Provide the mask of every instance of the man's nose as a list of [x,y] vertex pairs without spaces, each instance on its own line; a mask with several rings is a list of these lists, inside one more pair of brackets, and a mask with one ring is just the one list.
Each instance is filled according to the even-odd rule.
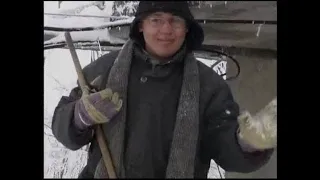
[[161,32],[164,33],[168,33],[168,34],[173,32],[173,28],[171,24],[169,23],[171,22],[165,21],[161,28],[160,29]]

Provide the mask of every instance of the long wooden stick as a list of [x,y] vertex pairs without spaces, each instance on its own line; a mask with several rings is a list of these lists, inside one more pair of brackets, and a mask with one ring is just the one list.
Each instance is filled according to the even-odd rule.
[[[96,131],[97,135],[97,139],[101,152],[102,156],[109,178],[117,178],[116,175],[114,167],[112,161],[109,149],[108,149],[105,138],[104,139],[104,134],[102,130],[101,125],[98,125]],[[69,32],[65,32],[65,36],[67,44],[69,48],[77,73],[79,81],[80,86],[84,95],[88,95],[89,93],[87,87],[86,89],[87,84],[85,80],[79,60],[75,50],[71,36]]]

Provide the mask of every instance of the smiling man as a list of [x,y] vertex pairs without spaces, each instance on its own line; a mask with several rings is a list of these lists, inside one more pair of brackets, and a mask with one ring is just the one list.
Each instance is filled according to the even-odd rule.
[[91,95],[82,97],[80,87],[75,87],[68,97],[62,97],[55,111],[52,123],[53,133],[58,140],[69,149],[76,150],[89,143],[90,147],[87,165],[79,176],[81,178],[106,178],[107,174],[95,136],[94,128],[96,124],[101,124],[110,149],[117,176],[121,178],[206,178],[210,165],[210,160],[214,159],[219,165],[227,171],[242,172],[250,172],[258,169],[267,162],[276,144],[275,124],[276,102],[271,103],[268,107],[268,113],[258,116],[252,116],[247,112],[239,116],[239,109],[226,82],[210,68],[195,59],[192,51],[200,46],[204,39],[204,34],[200,25],[194,20],[186,1],[141,1],[137,10],[135,19],[132,23],[129,40],[120,51],[112,52],[103,56],[83,69],[85,76],[95,90]]
[[188,30],[186,27],[186,20],[179,16],[168,13],[161,12],[157,12],[151,14],[144,18],[139,26],[139,32],[142,32],[144,39],[147,43],[145,45],[145,50],[151,54],[152,54],[157,58],[164,59],[169,57],[176,53],[180,48],[184,42],[185,37]]

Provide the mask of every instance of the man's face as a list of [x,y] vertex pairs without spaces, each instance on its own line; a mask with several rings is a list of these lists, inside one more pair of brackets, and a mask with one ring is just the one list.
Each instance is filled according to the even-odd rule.
[[179,49],[183,43],[187,32],[186,23],[184,19],[180,17],[169,14],[171,13],[157,12],[148,16],[144,19],[140,25],[140,32],[143,32],[145,43],[145,48],[147,52],[156,57],[160,58],[167,58],[175,54]]

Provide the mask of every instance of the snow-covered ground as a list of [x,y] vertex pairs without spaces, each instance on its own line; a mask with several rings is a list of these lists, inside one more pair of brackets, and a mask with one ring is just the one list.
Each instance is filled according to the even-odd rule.
[[[53,49],[45,51],[44,84],[44,133],[44,178],[76,178],[80,172],[81,168],[85,165],[87,156],[86,151],[82,150],[75,151],[71,151],[67,149],[54,138],[52,134],[51,127],[52,118],[54,109],[62,95],[69,95],[72,88],[76,86],[77,75],[68,49]],[[90,53],[82,51],[77,51],[78,55],[81,61],[81,65],[84,66],[90,63]]]
[[[77,151],[72,151],[67,149],[60,143],[56,140],[52,134],[51,127],[52,116],[55,108],[61,96],[68,95],[72,88],[76,86],[77,75],[68,49],[51,49],[44,52],[45,59],[44,74],[44,178],[76,178],[86,163],[87,157],[87,152],[85,151],[85,147]],[[104,10],[100,10],[96,5],[99,1],[63,1],[59,10],[58,5],[58,1],[44,1],[44,13],[61,13],[89,15],[110,16],[112,11],[112,5],[113,1],[105,1],[105,6]],[[54,24],[53,22],[60,25],[66,22],[70,23],[83,22],[84,24],[91,23],[90,26],[94,23],[98,25],[106,21],[102,19],[87,18],[87,20],[83,20],[83,17],[74,17],[70,21],[70,17],[66,18],[45,16],[45,24],[48,23]],[[83,67],[89,64],[91,60],[92,52],[88,50],[77,50],[77,53],[82,67]],[[217,165],[212,161],[210,170],[208,174],[208,178],[220,178],[220,176]],[[224,61],[213,68],[216,72],[220,68],[222,74],[226,72],[226,62]],[[216,61],[210,61],[199,58],[197,59],[210,66]],[[224,172],[220,167],[219,169],[223,178],[224,176]]]

